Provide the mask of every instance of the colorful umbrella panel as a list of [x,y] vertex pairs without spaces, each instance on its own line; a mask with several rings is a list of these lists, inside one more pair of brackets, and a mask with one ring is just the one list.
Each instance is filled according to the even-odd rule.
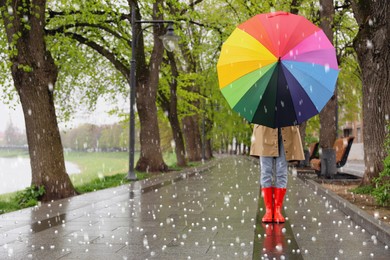
[[274,128],[299,124],[319,113],[333,95],[338,74],[338,67],[334,48],[322,30],[303,17],[283,12],[257,15],[237,27],[223,45],[217,66],[220,89],[231,107],[250,122],[259,124]]

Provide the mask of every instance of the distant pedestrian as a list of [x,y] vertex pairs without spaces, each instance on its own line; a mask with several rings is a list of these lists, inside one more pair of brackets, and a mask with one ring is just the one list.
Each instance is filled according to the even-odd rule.
[[266,212],[262,219],[262,222],[271,222],[282,223],[286,221],[281,213],[282,207],[287,185],[287,173],[288,161],[299,160],[304,160],[304,154],[298,125],[279,128],[271,128],[260,125],[254,125],[250,155],[256,156],[260,156],[260,170],[261,174],[260,181],[262,194],[266,208]]

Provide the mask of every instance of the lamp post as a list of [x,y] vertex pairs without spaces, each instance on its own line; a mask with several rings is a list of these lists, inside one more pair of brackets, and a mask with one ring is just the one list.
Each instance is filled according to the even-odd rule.
[[153,24],[161,24],[168,23],[166,35],[160,36],[160,38],[163,42],[164,48],[168,51],[173,52],[177,44],[178,38],[174,33],[173,24],[174,21],[166,20],[136,20],[136,5],[134,1],[130,1],[131,5],[131,14],[132,36],[133,37],[131,45],[132,52],[130,64],[130,110],[129,133],[129,169],[127,179],[132,181],[137,180],[135,173],[134,166],[135,144],[135,110],[136,78],[136,50],[138,38],[138,34],[136,35],[135,25],[144,23]]

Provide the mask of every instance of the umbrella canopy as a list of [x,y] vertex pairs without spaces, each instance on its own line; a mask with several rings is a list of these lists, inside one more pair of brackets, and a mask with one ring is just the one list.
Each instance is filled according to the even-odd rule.
[[276,12],[265,14],[260,14],[255,16],[238,26],[223,44],[217,67],[219,83],[222,93],[232,108],[250,122],[259,124],[274,128],[295,125],[299,124],[319,113],[334,93],[338,72],[338,67],[335,49],[322,30],[303,17],[285,12]]

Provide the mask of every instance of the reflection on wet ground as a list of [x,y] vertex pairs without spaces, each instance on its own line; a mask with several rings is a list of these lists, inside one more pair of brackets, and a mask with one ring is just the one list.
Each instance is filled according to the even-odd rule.
[[33,233],[37,233],[44,230],[66,223],[66,214],[63,214],[49,218],[41,220],[31,223],[31,232]]
[[257,211],[256,224],[255,234],[254,238],[253,259],[303,259],[302,254],[298,245],[296,241],[289,222],[283,223],[262,223],[261,219],[265,211],[264,212],[263,200],[260,195],[259,200],[259,210]]

